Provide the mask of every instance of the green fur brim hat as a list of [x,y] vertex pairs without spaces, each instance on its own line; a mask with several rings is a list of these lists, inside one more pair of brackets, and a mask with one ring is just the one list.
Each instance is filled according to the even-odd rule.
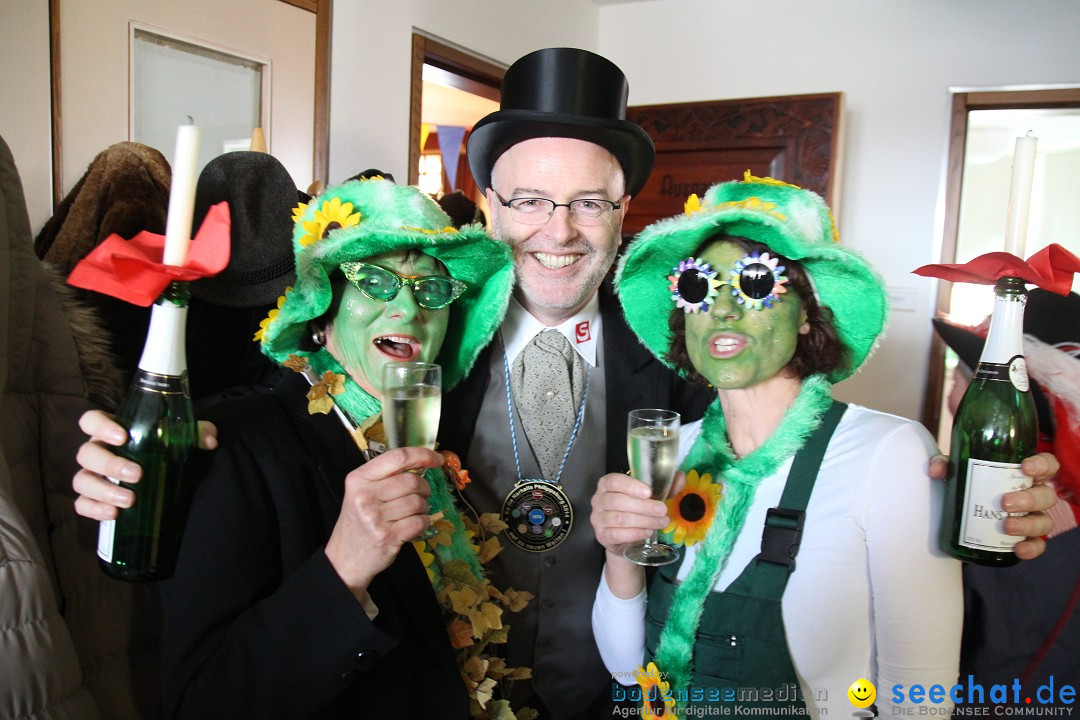
[[839,245],[834,219],[823,199],[815,193],[771,178],[756,178],[747,171],[745,179],[711,186],[700,203],[694,194],[687,202],[685,215],[662,220],[645,228],[629,246],[616,274],[616,288],[629,325],[654,355],[670,367],[665,357],[671,342],[668,318],[675,306],[668,278],[679,262],[698,254],[704,242],[715,235],[737,236],[762,243],[780,255],[799,262],[810,277],[820,304],[831,309],[839,337],[851,352],[851,366],[835,372],[828,378],[835,383],[851,375],[866,360],[884,327],[888,310],[884,285],[870,265],[854,251]]
[[486,346],[502,321],[513,284],[512,253],[506,244],[491,239],[479,225],[469,225],[455,231],[449,218],[433,200],[414,187],[397,185],[378,176],[329,188],[310,202],[295,209],[293,241],[297,280],[281,299],[261,330],[262,351],[280,363],[292,355],[307,355],[300,349],[303,339],[311,336],[309,322],[325,314],[334,299],[330,276],[341,263],[361,260],[387,252],[417,250],[442,262],[450,276],[468,284],[467,290],[450,305],[450,316],[444,343],[436,360],[443,368],[444,387],[450,388],[466,375],[481,349]]

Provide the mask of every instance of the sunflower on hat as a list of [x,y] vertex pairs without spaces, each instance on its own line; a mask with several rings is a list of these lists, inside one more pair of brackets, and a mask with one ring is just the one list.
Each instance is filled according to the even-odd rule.
[[723,493],[723,484],[714,481],[710,473],[699,474],[697,470],[692,469],[687,473],[685,484],[680,492],[666,501],[668,512],[671,522],[662,531],[666,536],[670,536],[673,543],[691,546],[703,540],[712,524],[714,515]]
[[[359,224],[361,217],[361,212],[353,212],[353,204],[349,202],[344,202],[337,196],[323,201],[310,220],[299,222],[306,233],[297,240],[301,246],[306,246],[318,241],[327,236],[330,231],[339,228],[346,228]],[[297,217],[304,213],[298,206],[300,212]]]

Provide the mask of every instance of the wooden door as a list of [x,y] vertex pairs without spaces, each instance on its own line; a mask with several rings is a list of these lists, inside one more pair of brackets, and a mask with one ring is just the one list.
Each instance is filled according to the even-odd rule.
[[709,186],[724,180],[741,179],[746,169],[758,176],[770,176],[820,193],[836,214],[839,197],[838,171],[843,99],[839,93],[629,107],[627,119],[643,127],[654,140],[657,153],[656,165],[647,184],[633,201],[624,224],[624,234],[632,236],[652,222],[682,212],[687,195],[695,193],[700,197]]

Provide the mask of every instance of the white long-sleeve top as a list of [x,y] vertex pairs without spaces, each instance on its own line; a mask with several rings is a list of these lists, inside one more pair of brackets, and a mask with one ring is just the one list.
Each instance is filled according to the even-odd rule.
[[[846,694],[850,685],[863,677],[876,685],[879,717],[893,717],[893,685],[902,685],[905,700],[912,685],[951,687],[957,680],[962,622],[961,564],[939,551],[937,537],[944,483],[927,479],[927,460],[938,451],[921,424],[852,404],[845,413],[830,442],[807,507],[802,543],[781,604],[788,645],[811,715],[849,716],[854,709]],[[627,601],[614,596],[602,578],[593,608],[593,630],[602,658],[615,679],[629,685],[644,656],[646,591]],[[723,592],[758,552],[767,509],[778,505],[791,465],[790,458],[758,487],[744,526],[713,589]],[[684,457],[701,431],[700,421],[682,428],[680,455]],[[689,546],[677,579],[684,580],[693,564],[697,548]],[[951,712],[951,702],[935,706],[944,714]]]

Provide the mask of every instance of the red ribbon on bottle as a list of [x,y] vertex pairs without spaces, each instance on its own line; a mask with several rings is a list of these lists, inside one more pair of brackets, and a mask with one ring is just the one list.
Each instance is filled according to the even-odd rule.
[[230,255],[230,214],[227,202],[221,202],[211,207],[189,247],[188,255],[183,266],[166,265],[161,262],[164,250],[165,236],[142,230],[128,241],[115,234],[110,235],[82,259],[69,274],[68,284],[101,293],[144,307],[150,306],[172,281],[190,281],[217,274],[227,266]]
[[1064,296],[1070,292],[1074,273],[1080,272],[1080,258],[1058,244],[1051,244],[1031,256],[1027,261],[1007,252],[992,252],[979,256],[964,264],[935,264],[925,265],[915,270],[914,274],[957,282],[994,285],[1000,277],[1018,277],[1049,291]]

